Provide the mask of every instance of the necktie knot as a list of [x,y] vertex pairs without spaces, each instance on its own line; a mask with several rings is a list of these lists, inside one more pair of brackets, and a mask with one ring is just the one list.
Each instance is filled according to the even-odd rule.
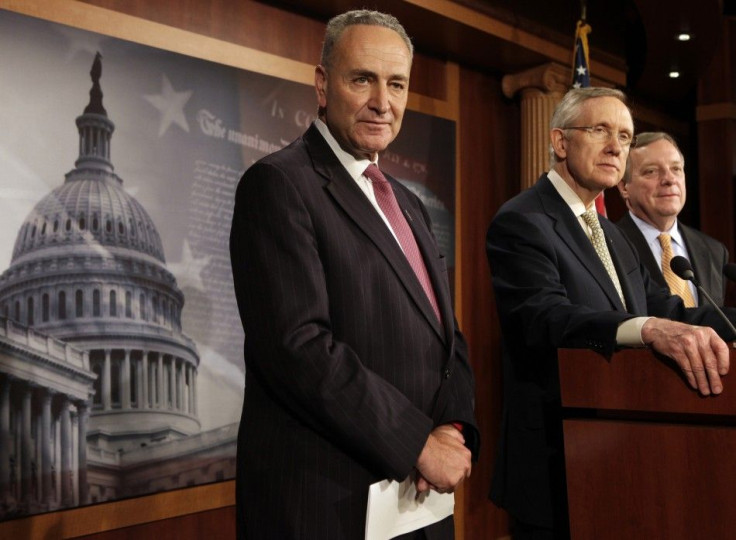
[[600,228],[600,224],[598,219],[597,212],[594,207],[584,212],[581,217],[589,227],[593,230]]
[[380,170],[375,164],[371,163],[364,172],[364,175],[374,183],[388,183],[388,181]]

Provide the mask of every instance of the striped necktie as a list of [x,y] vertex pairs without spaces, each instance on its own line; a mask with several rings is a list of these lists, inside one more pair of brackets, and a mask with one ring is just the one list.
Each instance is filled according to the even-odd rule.
[[661,265],[662,273],[667,283],[672,294],[680,296],[683,300],[685,307],[695,307],[695,303],[688,283],[675,274],[672,270],[670,264],[673,257],[673,253],[670,234],[662,233],[658,237],[662,250],[662,256]]
[[412,231],[398,204],[390,184],[383,174],[375,164],[370,164],[363,174],[372,182],[376,201],[389,222],[407,259],[424,291],[439,321],[442,320],[437,302],[426,267]]

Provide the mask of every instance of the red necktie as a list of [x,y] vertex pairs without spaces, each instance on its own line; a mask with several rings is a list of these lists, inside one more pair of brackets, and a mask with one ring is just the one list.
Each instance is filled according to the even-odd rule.
[[412,231],[398,204],[390,184],[375,164],[370,164],[363,174],[371,180],[374,190],[374,194],[377,202],[391,226],[401,246],[406,257],[431,304],[438,319],[441,323],[441,316],[429,276],[421,254]]

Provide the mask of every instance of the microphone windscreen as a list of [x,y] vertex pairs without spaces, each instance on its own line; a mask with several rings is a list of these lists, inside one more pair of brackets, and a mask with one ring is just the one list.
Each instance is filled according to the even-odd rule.
[[674,256],[670,262],[670,266],[673,272],[679,277],[684,280],[692,281],[694,278],[694,273],[691,265],[687,258],[680,256]]
[[723,271],[724,275],[730,280],[732,281],[736,281],[736,264],[732,263],[728,263],[724,266]]

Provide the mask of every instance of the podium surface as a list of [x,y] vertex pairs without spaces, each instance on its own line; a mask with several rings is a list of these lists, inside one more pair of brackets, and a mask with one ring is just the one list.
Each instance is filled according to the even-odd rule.
[[731,349],[731,375],[723,377],[724,391],[718,396],[703,397],[689,386],[675,364],[645,349],[620,350],[609,359],[589,350],[561,349],[558,353],[562,404],[564,417],[563,424],[571,537],[575,539],[710,539],[736,539],[736,353]]

